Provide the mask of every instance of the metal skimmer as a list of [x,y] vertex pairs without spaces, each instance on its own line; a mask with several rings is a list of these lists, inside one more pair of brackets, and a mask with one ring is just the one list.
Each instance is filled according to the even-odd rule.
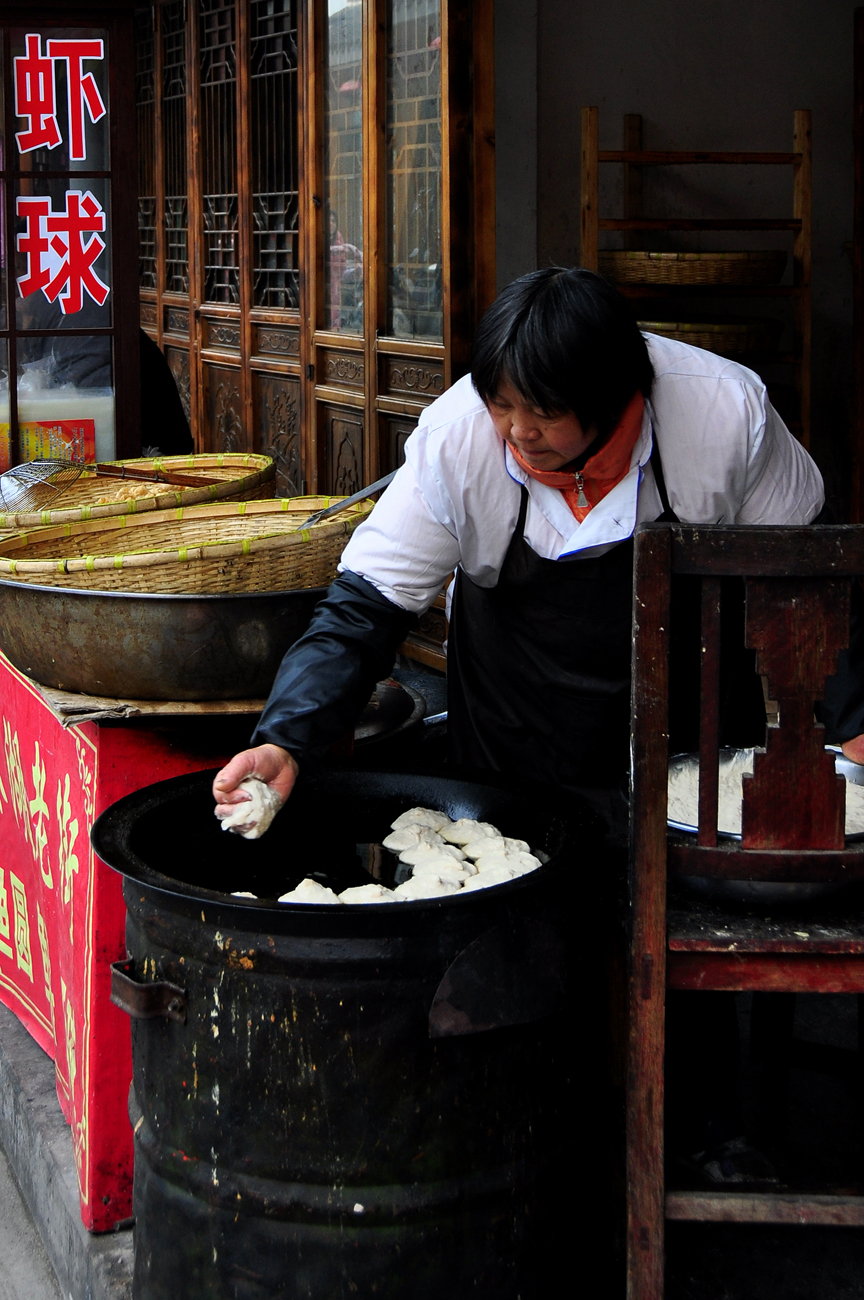
[[392,471],[372,484],[363,488],[346,498],[311,514],[298,525],[295,531],[299,531],[318,523],[324,519],[328,518],[363,500],[386,487],[395,476],[396,471]]
[[58,495],[74,483],[81,474],[81,465],[75,462],[53,459],[27,461],[0,474],[0,501],[6,513],[38,511],[48,508]]

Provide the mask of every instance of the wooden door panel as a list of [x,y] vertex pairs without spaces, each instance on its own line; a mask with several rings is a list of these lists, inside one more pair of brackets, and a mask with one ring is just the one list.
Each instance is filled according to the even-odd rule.
[[300,353],[300,336],[299,325],[263,324],[255,323],[252,327],[252,353],[254,357],[298,362]]
[[364,414],[361,408],[338,407],[329,403],[319,403],[319,414],[323,473],[319,475],[319,490],[326,494],[339,495],[348,495],[359,489],[364,483],[363,447],[364,443]]
[[405,398],[426,404],[441,394],[445,387],[443,354],[439,358],[414,355],[401,355],[384,352],[379,349],[379,391],[382,396]]
[[381,415],[379,423],[380,435],[380,443],[382,447],[382,462],[380,468],[383,474],[400,466],[404,458],[404,445],[416,425],[416,420],[409,417]]
[[173,376],[179,392],[182,404],[188,418],[190,410],[190,357],[188,348],[170,347],[166,346],[164,350],[166,359]]
[[272,372],[253,372],[252,377],[254,450],[273,457],[276,464],[275,495],[295,496],[304,494],[305,488],[302,462],[300,428],[300,382],[297,376],[291,377]]
[[366,375],[365,355],[362,351],[320,346],[316,349],[316,371],[319,384],[329,387],[346,388],[361,393],[365,391]]
[[176,336],[185,339],[190,339],[190,311],[185,305],[163,304],[163,334]]
[[252,449],[247,431],[244,427],[241,387],[241,373],[239,369],[216,365],[203,361],[202,369],[203,404],[205,415],[203,434],[203,450],[210,451],[242,452]]
[[240,320],[209,319],[202,315],[200,340],[202,349],[240,354],[242,346],[242,335]]

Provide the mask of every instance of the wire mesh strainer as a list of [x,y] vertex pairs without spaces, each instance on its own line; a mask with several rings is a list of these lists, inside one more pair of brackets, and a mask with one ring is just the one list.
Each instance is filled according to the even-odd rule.
[[36,511],[48,508],[58,495],[77,480],[82,470],[80,463],[54,459],[27,461],[0,474],[0,503],[7,514],[16,511]]

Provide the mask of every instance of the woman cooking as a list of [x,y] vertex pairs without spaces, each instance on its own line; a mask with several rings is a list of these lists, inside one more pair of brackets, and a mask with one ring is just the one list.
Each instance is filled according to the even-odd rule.
[[[820,471],[773,410],[759,377],[736,363],[677,341],[640,332],[623,297],[599,276],[584,270],[551,267],[525,275],[505,289],[483,318],[476,339],[472,370],[426,410],[406,446],[405,463],[367,521],[355,531],[342,557],[341,572],[303,638],[286,654],[248,750],[235,755],[213,782],[217,816],[225,818],[246,795],[238,783],[253,774],[269,785],[276,802],[287,800],[301,766],[349,729],[380,678],[390,672],[398,644],[455,570],[448,645],[448,741],[454,766],[577,790],[624,791],[629,760],[632,535],[639,522],[661,519],[710,524],[807,524],[819,516],[824,500]],[[753,738],[742,733],[726,740],[745,744]]]

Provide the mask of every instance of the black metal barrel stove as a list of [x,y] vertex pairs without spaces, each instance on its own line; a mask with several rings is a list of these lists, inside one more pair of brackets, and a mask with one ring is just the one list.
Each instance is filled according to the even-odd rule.
[[[213,815],[209,771],[148,786],[111,806],[91,833],[97,853],[125,876],[129,960],[114,971],[114,996],[133,1016],[133,1084],[130,1105],[135,1133],[135,1295],[141,1300],[282,1297],[286,1300],[434,1300],[540,1300],[567,1245],[559,1233],[568,1138],[567,942],[576,859],[596,861],[597,826],[588,810],[554,808],[501,790],[440,777],[336,770],[302,782],[268,833],[256,842],[223,833]],[[502,886],[426,901],[364,905],[304,905],[269,902],[311,873],[341,888],[370,879],[356,847],[379,844],[395,815],[418,803],[493,823],[549,855],[543,868]],[[259,900],[232,898],[235,890],[250,890]]]

